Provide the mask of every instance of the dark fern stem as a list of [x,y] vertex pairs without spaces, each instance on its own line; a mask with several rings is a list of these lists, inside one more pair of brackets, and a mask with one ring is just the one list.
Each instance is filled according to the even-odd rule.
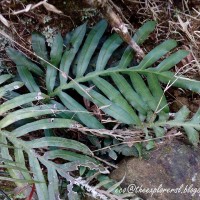
[[2,190],[0,188],[0,194],[2,194],[7,200],[11,200],[7,194]]

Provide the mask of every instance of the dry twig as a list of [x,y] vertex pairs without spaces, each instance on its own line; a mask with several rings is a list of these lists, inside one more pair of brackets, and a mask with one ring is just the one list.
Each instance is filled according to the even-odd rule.
[[47,3],[47,0],[42,0],[44,1],[41,1],[38,3],[34,5],[35,4],[28,4],[24,9],[17,11],[15,11],[11,14],[17,15],[25,12],[29,12],[29,11],[34,9],[42,5],[46,8],[46,10],[59,14],[63,13],[61,12],[63,11],[58,10],[56,7],[51,4]]
[[137,44],[132,38],[128,30],[128,24],[125,24],[119,15],[114,11],[114,6],[113,8],[114,3],[110,0],[85,0],[89,5],[94,7],[101,11],[101,12],[108,21],[112,27],[113,31],[114,30],[121,36],[123,40],[129,44],[136,52],[138,56],[139,57],[143,58],[145,56],[144,52]]

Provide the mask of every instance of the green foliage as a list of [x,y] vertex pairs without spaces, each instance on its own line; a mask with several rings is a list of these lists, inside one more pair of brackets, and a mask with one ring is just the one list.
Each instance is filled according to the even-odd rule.
[[[95,186],[90,185],[91,178],[86,180],[78,178],[71,172],[79,170],[81,176],[87,171],[103,174],[108,173],[107,169],[100,162],[95,159],[93,154],[86,144],[68,138],[70,136],[62,137],[54,136],[53,130],[58,129],[64,133],[64,129],[71,129],[89,134],[88,138],[98,149],[111,145],[115,146],[102,153],[108,153],[111,158],[116,159],[120,153],[126,156],[137,155],[141,156],[141,144],[130,147],[126,145],[120,145],[118,140],[112,138],[131,140],[131,131],[138,130],[144,134],[146,140],[154,137],[162,137],[171,127],[183,127],[191,143],[197,145],[199,141],[200,115],[199,111],[188,121],[189,110],[184,106],[177,114],[174,119],[170,119],[168,103],[162,87],[163,83],[187,89],[196,92],[200,92],[200,82],[186,78],[182,75],[177,75],[170,70],[187,55],[188,51],[180,50],[164,58],[178,44],[173,40],[168,40],[159,45],[147,54],[142,61],[135,66],[134,53],[130,47],[126,48],[121,56],[117,51],[123,41],[116,33],[110,36],[100,45],[107,26],[106,21],[101,21],[87,33],[86,23],[78,27],[69,35],[67,44],[63,47],[63,40],[59,32],[55,37],[50,53],[48,53],[44,37],[38,33],[33,33],[32,40],[32,47],[41,65],[37,65],[13,48],[7,48],[7,54],[16,64],[18,74],[22,82],[12,80],[12,76],[6,74],[0,76],[0,96],[9,99],[0,105],[0,141],[3,145],[1,147],[1,160],[12,178],[5,176],[0,178],[15,181],[19,187],[24,187],[24,183],[35,183],[37,194],[39,200],[58,199],[60,192],[59,178],[61,177],[66,180],[69,199],[78,199],[74,186],[78,186],[99,198],[118,199],[114,192],[121,182],[112,184],[106,187],[110,180],[99,180],[99,184]],[[144,24],[135,34],[133,38],[138,44],[142,44],[153,30],[156,22],[150,21]],[[98,119],[85,104],[80,103],[80,97],[96,105],[103,114]],[[25,85],[29,92],[24,94],[23,90],[16,92],[12,92]],[[104,144],[95,136],[90,135],[98,132],[104,139]],[[151,141],[146,145],[147,150],[153,148],[155,142]],[[62,159],[59,163],[55,162],[56,159]],[[118,123],[118,130],[113,129]],[[44,172],[43,166],[45,166],[47,173]],[[92,177],[98,180],[97,175]],[[101,190],[103,185],[106,191]],[[37,137],[33,134],[37,131]],[[125,198],[124,194],[120,199]]]

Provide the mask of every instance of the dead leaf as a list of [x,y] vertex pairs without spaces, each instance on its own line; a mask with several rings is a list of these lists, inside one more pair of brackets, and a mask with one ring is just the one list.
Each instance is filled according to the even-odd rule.
[[32,4],[28,4],[25,8],[25,9],[17,11],[15,11],[14,10],[13,15],[17,15],[25,12],[29,12],[32,8],[33,5]]
[[24,10],[26,12],[30,11],[32,7],[32,4],[28,4]]
[[3,15],[0,14],[0,20],[5,26],[10,27],[10,24],[7,19],[4,18]]
[[55,13],[60,14],[63,12],[59,10],[54,6],[53,5],[46,2],[43,3],[43,4],[46,9],[47,10]]

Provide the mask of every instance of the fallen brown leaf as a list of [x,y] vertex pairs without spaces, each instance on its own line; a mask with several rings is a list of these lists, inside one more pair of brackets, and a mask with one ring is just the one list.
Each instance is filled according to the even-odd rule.
[[0,20],[5,26],[10,27],[10,24],[8,20],[3,17],[4,16],[0,14]]
[[63,12],[59,10],[54,6],[53,5],[46,2],[44,2],[43,5],[46,9],[47,10],[55,13],[60,14]]

